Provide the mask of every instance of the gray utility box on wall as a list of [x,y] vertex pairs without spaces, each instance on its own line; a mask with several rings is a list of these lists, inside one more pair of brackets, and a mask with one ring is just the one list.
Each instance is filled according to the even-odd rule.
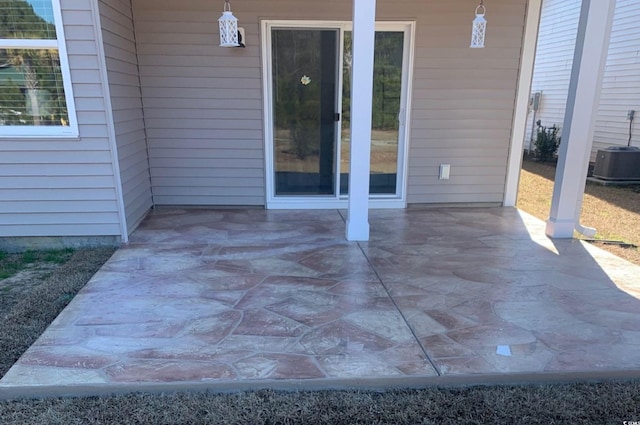
[[596,160],[593,176],[600,179],[607,180],[640,180],[640,148],[621,146],[619,147],[610,147],[602,150],[598,150]]

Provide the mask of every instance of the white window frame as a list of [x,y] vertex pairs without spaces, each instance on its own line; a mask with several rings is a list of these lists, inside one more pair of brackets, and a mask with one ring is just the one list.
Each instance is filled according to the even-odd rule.
[[0,39],[0,49],[57,49],[60,64],[67,111],[69,121],[67,126],[0,126],[0,138],[77,138],[79,134],[78,129],[78,125],[73,93],[69,63],[65,40],[60,0],[51,0],[52,4],[56,33],[56,39]]
[[[348,195],[339,193],[338,189],[334,195],[320,196],[276,196],[274,189],[273,126],[271,50],[271,29],[276,28],[292,28],[335,29],[339,31],[340,47],[338,61],[342,65],[343,57],[344,31],[352,31],[352,22],[340,20],[336,21],[294,20],[265,20],[261,22],[263,85],[263,105],[265,128],[264,136],[266,197],[265,208],[270,209],[303,209],[348,208]],[[376,21],[375,31],[403,31],[405,35],[404,43],[403,74],[399,136],[399,164],[397,172],[397,185],[396,194],[371,194],[369,198],[369,208],[388,209],[403,209],[407,207],[408,161],[412,99],[415,38],[415,21]],[[339,71],[338,75],[337,104],[342,106],[343,73]],[[340,164],[340,129],[342,121],[336,122],[337,136],[336,163]]]

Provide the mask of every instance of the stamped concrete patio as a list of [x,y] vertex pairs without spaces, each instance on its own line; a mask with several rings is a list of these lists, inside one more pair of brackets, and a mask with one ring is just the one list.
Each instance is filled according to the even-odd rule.
[[375,210],[371,212],[371,241],[363,244],[344,240],[344,211],[300,211],[156,209],[133,234],[130,244],[119,249],[0,382],[0,389],[95,385],[103,388],[152,383],[201,383],[230,385],[266,382],[352,382],[363,379],[446,377],[640,370],[640,268],[586,243],[574,240],[548,240],[541,221],[517,210],[506,208]]

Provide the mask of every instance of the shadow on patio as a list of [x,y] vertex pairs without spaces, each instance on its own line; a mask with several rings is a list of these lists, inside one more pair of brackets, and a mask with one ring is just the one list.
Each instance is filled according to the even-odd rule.
[[294,382],[353,382],[366,378],[393,378],[453,376],[491,376],[509,374],[630,371],[640,369],[640,268],[594,247],[575,240],[552,241],[544,236],[544,223],[522,212],[507,208],[438,209],[372,210],[371,214],[371,242],[357,244],[344,241],[344,211],[300,211],[156,209],[132,236],[131,243],[118,251],[0,382],[0,387],[60,387],[82,385],[112,388],[129,384],[180,383],[238,384],[281,381]]

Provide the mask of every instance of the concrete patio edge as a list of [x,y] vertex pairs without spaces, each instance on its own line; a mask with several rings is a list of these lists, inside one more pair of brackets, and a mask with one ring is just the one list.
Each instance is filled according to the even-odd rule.
[[415,376],[326,379],[232,381],[222,382],[189,382],[98,384],[59,386],[44,386],[0,387],[0,401],[9,401],[23,399],[36,399],[58,397],[69,398],[80,397],[122,395],[138,393],[157,394],[183,392],[225,394],[265,390],[288,392],[309,391],[347,391],[351,390],[372,391],[408,390],[435,387],[442,388],[501,385],[534,385],[611,382],[624,382],[640,380],[640,369],[628,370],[532,373],[486,374],[444,376]]

